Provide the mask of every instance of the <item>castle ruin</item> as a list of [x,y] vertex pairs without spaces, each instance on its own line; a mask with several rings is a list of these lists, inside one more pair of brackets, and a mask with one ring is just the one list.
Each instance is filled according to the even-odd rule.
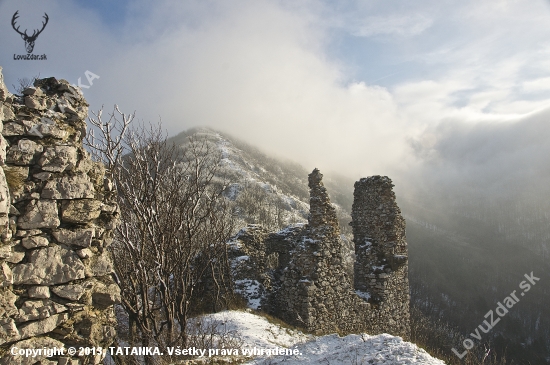
[[[109,347],[116,338],[114,307],[120,300],[119,288],[112,279],[113,265],[107,249],[112,240],[118,214],[116,195],[101,163],[93,162],[81,143],[86,131],[87,105],[81,93],[66,81],[50,78],[38,80],[20,96],[9,94],[0,73],[0,364],[45,364],[52,365],[101,364],[104,353],[81,356],[62,355],[29,357],[9,354],[10,349]],[[257,298],[257,307],[290,323],[316,333],[384,332],[409,338],[409,300],[407,250],[405,238],[405,223],[397,207],[390,178],[377,176],[362,179],[355,184],[352,220],[356,259],[352,278],[347,273],[343,265],[342,244],[336,214],[322,181],[322,174],[316,169],[309,175],[310,213],[308,225],[291,227],[279,232],[269,232],[259,226],[249,226],[234,238],[231,247],[235,288],[245,296]]]
[[[232,242],[233,272],[237,290],[250,300],[253,296],[262,310],[287,322],[318,334],[367,332],[372,334],[387,333],[408,338],[410,333],[409,318],[409,288],[408,281],[407,248],[405,237],[405,222],[396,203],[391,181],[388,177],[374,176],[362,179],[355,183],[351,225],[353,229],[355,248],[354,278],[350,278],[343,265],[342,244],[336,214],[322,181],[322,175],[316,168],[309,176],[310,200],[310,213],[307,225],[291,227],[276,233],[268,232],[260,226],[252,225],[241,231]],[[245,285],[256,288],[253,293],[238,285]]]

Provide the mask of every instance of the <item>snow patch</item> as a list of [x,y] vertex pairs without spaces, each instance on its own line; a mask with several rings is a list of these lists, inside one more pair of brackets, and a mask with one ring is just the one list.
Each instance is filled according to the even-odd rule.
[[371,248],[372,244],[371,242],[367,241],[366,241],[361,245],[360,244],[359,249],[364,249],[369,250]]
[[243,342],[242,348],[250,348],[255,346],[258,348],[266,348],[276,346],[288,348],[312,339],[313,335],[307,335],[299,331],[288,329],[275,324],[270,323],[267,319],[249,312],[235,311],[224,311],[218,313],[206,315],[203,318],[208,320],[221,322],[227,330],[238,335]]
[[275,233],[278,235],[287,236],[285,235],[291,234],[296,230],[304,227],[305,223],[296,223],[289,225]]
[[354,292],[361,298],[368,301],[371,298],[371,294],[370,293],[357,290]]
[[237,257],[231,261],[231,266],[234,273],[236,269],[237,269],[242,265],[243,265],[250,260],[250,257],[246,255],[241,256]]
[[261,308],[261,301],[263,297],[263,289],[261,284],[257,280],[245,279],[235,280],[235,292],[239,294],[247,300],[247,306],[252,309],[257,310]]

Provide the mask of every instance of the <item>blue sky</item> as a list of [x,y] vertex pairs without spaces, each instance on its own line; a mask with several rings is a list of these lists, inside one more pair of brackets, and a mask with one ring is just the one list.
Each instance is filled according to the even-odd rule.
[[115,30],[121,27],[124,23],[127,13],[127,9],[129,1],[125,0],[119,0],[115,1],[109,0],[96,0],[92,1],[80,0],[75,0],[74,3],[85,9],[90,9],[97,13],[101,19],[103,24]]
[[[390,173],[397,168],[412,169],[425,162],[445,158],[440,146],[458,126],[464,130],[490,125],[521,123],[548,110],[550,98],[550,2],[542,0],[425,0],[289,1],[237,0],[137,1],[2,0],[0,4],[0,61],[8,87],[20,78],[37,75],[64,78],[75,84],[88,70],[101,77],[84,93],[92,110],[109,109],[116,103],[126,112],[136,112],[139,119],[156,122],[160,118],[171,135],[196,125],[208,125],[241,137],[267,151],[302,163],[357,174]],[[21,25],[30,29],[40,24],[43,13],[48,12],[51,21],[36,42],[34,54],[47,54],[48,61],[13,61],[13,54],[25,54],[23,41],[11,28],[10,19],[18,9]]]

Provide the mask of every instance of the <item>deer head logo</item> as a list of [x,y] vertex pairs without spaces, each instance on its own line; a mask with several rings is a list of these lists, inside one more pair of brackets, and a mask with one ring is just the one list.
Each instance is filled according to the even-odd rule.
[[27,53],[29,54],[33,52],[35,42],[39,34],[43,31],[47,24],[49,19],[48,15],[45,13],[44,17],[45,21],[43,22],[42,29],[39,30],[35,29],[32,35],[28,35],[26,29],[23,33],[19,30],[19,26],[16,27],[16,20],[19,16],[17,10],[12,18],[12,21],[11,21],[13,29],[19,34],[20,34],[24,41],[25,41],[25,45]]

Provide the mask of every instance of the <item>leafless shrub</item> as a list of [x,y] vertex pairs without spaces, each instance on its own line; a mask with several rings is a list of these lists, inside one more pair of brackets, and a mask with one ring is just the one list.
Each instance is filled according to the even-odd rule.
[[240,349],[242,346],[244,341],[238,331],[228,328],[226,321],[220,320],[214,320],[206,316],[202,316],[194,319],[188,323],[189,346],[193,346],[197,348],[207,349],[211,348],[226,349]]
[[[220,154],[206,139],[191,136],[183,147],[168,143],[160,125],[129,127],[135,115],[125,115],[116,107],[107,120],[103,120],[101,111],[89,119],[93,129],[89,131],[86,142],[94,157],[104,163],[116,189],[121,221],[116,231],[116,240],[109,248],[113,254],[117,281],[121,289],[122,305],[128,316],[128,342],[135,345],[167,347],[176,345],[187,346],[189,339],[186,329],[196,301],[196,295],[204,285],[211,285],[212,300],[221,308],[224,294],[229,291],[228,279],[224,275],[227,262],[226,243],[233,230],[233,221],[228,200],[223,196],[228,183],[218,174]],[[155,364],[159,360],[146,356],[144,360],[146,364]]]
[[22,94],[24,90],[34,85],[34,82],[40,78],[40,74],[37,75],[30,78],[21,78],[17,80],[18,84],[16,85],[11,84],[17,94]]

